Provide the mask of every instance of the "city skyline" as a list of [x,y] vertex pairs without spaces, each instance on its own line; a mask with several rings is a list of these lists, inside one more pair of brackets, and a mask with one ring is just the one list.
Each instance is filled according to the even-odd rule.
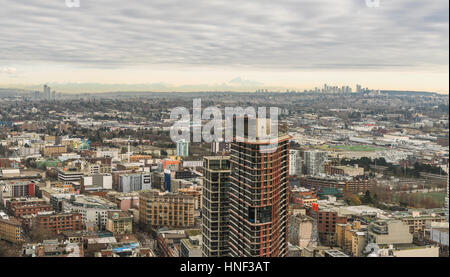
[[2,7],[0,14],[2,44],[0,46],[0,88],[36,88],[48,83],[59,92],[100,92],[121,90],[176,91],[252,91],[263,88],[283,91],[287,89],[302,91],[323,84],[360,84],[375,89],[429,91],[448,94],[448,1],[381,1],[378,7],[369,7],[365,0],[329,1],[248,1],[244,4],[236,1],[199,1],[188,4],[178,1],[155,1],[150,5],[137,1],[80,1],[80,7],[67,8],[64,0],[41,1],[31,0],[16,2],[0,0]]

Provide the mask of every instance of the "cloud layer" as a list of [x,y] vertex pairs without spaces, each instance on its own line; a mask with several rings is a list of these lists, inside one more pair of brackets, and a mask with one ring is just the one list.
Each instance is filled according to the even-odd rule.
[[364,0],[245,0],[198,0],[194,1],[172,0],[80,0],[80,8],[68,8],[63,0],[0,0],[0,67],[23,63],[50,63],[73,64],[79,67],[100,68],[118,68],[132,66],[170,64],[196,66],[231,66],[259,68],[306,69],[332,69],[427,68],[448,66],[448,41],[449,11],[448,0],[381,0],[379,8],[368,8]]

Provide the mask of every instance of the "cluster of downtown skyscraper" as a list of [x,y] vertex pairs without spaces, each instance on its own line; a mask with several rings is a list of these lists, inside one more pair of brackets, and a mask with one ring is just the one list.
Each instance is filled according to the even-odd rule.
[[289,184],[289,136],[279,133],[274,151],[261,151],[268,143],[260,140],[252,141],[240,141],[234,140],[231,144],[230,156],[214,156],[204,157],[204,176],[203,207],[202,211],[203,257],[285,257],[288,253],[288,216]]

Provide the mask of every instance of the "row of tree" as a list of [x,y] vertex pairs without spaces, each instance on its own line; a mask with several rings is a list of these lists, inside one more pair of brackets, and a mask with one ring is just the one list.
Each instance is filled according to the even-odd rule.
[[438,208],[442,207],[442,204],[431,196],[421,193],[393,192],[385,189],[379,186],[374,186],[370,191],[366,191],[364,195],[359,195],[353,194],[348,192],[344,194],[344,200],[350,205],[366,205],[378,207],[383,207],[385,203],[393,204],[397,204],[404,207],[422,208],[429,209]]
[[435,174],[448,175],[439,166],[435,166],[427,164],[423,164],[415,161],[413,168],[406,167],[406,168],[399,165],[395,165],[386,161],[384,157],[373,159],[373,160],[367,157],[363,157],[359,159],[342,159],[341,162],[342,165],[357,165],[365,169],[365,171],[368,171],[376,166],[383,166],[388,168],[384,171],[385,175],[392,175],[398,177],[420,178],[420,172],[423,172]]

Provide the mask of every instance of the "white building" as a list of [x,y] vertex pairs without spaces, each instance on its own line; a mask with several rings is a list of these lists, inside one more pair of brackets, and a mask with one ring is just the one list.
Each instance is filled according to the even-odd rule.
[[94,226],[100,230],[104,230],[106,227],[107,219],[108,217],[107,212],[117,210],[118,208],[116,204],[97,196],[75,195],[71,195],[69,199],[65,199],[62,206],[64,212],[79,212],[82,216],[82,222],[87,226],[89,225]]
[[289,168],[289,174],[292,175],[300,175],[302,172],[302,161],[300,155],[300,151],[298,150],[290,150],[289,155],[290,153]]
[[317,151],[305,151],[304,154],[304,159],[306,174],[311,176],[318,175],[322,173],[324,173],[324,164],[327,158],[327,152],[325,151],[321,151],[315,150]]
[[189,156],[189,142],[188,142],[184,140],[181,140],[176,143],[177,152],[177,156],[181,157],[185,157]]
[[95,189],[96,190],[100,189],[105,190],[111,190],[112,188],[112,175],[110,174],[93,174],[95,175],[88,176],[84,176],[83,179],[83,184],[85,188],[85,190],[91,190]]
[[116,189],[120,192],[128,192],[146,190],[150,190],[152,185],[151,176],[151,174],[149,173],[144,172],[144,173],[121,175],[119,177],[118,189]]

